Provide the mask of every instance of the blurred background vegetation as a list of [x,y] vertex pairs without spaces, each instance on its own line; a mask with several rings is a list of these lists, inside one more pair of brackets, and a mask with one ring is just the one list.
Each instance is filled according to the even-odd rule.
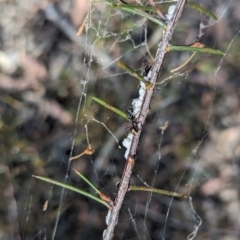
[[[32,175],[40,175],[63,181],[66,176],[69,156],[81,153],[88,147],[88,140],[95,151],[92,156],[84,156],[72,162],[72,166],[91,180],[95,185],[114,198],[117,191],[115,184],[121,176],[125,164],[124,149],[120,149],[122,139],[127,135],[126,121],[110,111],[91,101],[91,97],[96,96],[125,112],[130,106],[132,99],[138,97],[138,82],[116,65],[118,59],[140,73],[152,60],[162,36],[162,29],[155,24],[145,20],[138,16],[116,9],[112,9],[99,2],[89,7],[90,2],[81,0],[31,1],[1,0],[0,5],[0,172],[1,195],[0,206],[0,239],[50,239],[53,233],[62,189],[32,178]],[[152,101],[151,110],[144,128],[140,143],[131,184],[143,185],[143,181],[151,185],[155,175],[154,187],[191,195],[194,209],[203,221],[195,239],[205,239],[236,240],[240,238],[239,164],[240,156],[240,78],[240,50],[240,2],[236,0],[230,1],[203,0],[199,4],[218,16],[217,22],[190,8],[186,8],[178,24],[172,43],[178,45],[191,44],[200,35],[200,42],[211,48],[219,49],[226,53],[225,57],[197,54],[194,59],[176,74],[169,73],[172,69],[182,64],[189,57],[189,53],[171,52],[166,57]],[[174,200],[169,207],[172,198],[153,194],[148,211],[146,210],[149,194],[136,192],[127,194],[114,239],[163,239],[186,239],[199,223],[188,200]],[[63,197],[63,202],[55,239],[101,239],[102,233],[106,227],[104,219],[108,210],[105,207],[73,192],[66,191]],[[92,190],[70,170],[68,183],[91,192]],[[77,30],[84,20],[89,13],[83,32],[80,37],[76,37]],[[137,233],[135,231],[129,215],[128,208],[136,219]],[[119,140],[118,144],[102,124],[97,123],[94,119],[104,124]],[[162,135],[160,128],[168,121],[169,125]],[[43,204],[48,200],[48,209],[43,212]],[[168,5],[163,5],[163,11],[167,11]],[[170,209],[169,216],[166,221],[166,213]]]

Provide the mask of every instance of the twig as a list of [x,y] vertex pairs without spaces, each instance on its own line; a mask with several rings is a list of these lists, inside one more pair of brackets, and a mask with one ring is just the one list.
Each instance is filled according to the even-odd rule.
[[158,14],[160,18],[164,19],[165,21],[168,20],[166,16],[155,3],[154,0],[149,0],[150,5],[156,9],[156,13]]
[[139,130],[136,135],[134,135],[130,149],[129,157],[127,159],[121,181],[120,187],[116,197],[115,201],[110,218],[108,224],[106,231],[105,229],[103,240],[111,240],[114,235],[114,229],[118,222],[119,211],[120,211],[125,195],[128,190],[129,183],[135,161],[134,156],[136,156],[136,153],[142,128],[148,113],[149,108],[154,89],[166,52],[168,46],[173,34],[173,32],[185,6],[186,0],[179,0],[176,6],[175,11],[172,18],[168,24],[161,43],[160,43],[155,59],[155,63],[152,68],[152,73],[151,77],[150,82],[152,86],[146,93],[145,99],[139,115],[138,124],[138,128]]
[[80,154],[76,156],[70,158],[69,160],[71,161],[79,158],[84,155],[92,155],[93,154],[95,150],[91,148],[91,145],[90,145],[86,148],[88,149],[86,149]]
[[77,34],[76,32],[76,36],[78,36],[79,37],[82,33],[84,29],[86,23],[87,17],[88,16],[86,16],[82,24],[79,28]]

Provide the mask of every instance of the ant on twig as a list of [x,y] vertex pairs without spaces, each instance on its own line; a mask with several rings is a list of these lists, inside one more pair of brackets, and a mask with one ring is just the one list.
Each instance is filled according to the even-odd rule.
[[132,126],[130,130],[135,136],[136,134],[137,133],[139,129],[138,128],[137,122],[133,113],[133,108],[131,107],[130,106],[126,112],[127,117],[130,121]]
[[[138,123],[134,115],[134,111],[133,107],[129,107],[127,111],[126,112],[126,117],[130,120],[131,124],[131,126],[130,130],[132,134],[136,135],[136,133],[137,133],[139,129],[138,127]],[[150,72],[152,67],[151,65],[147,65],[144,70],[145,72],[145,76],[148,76],[149,72]]]

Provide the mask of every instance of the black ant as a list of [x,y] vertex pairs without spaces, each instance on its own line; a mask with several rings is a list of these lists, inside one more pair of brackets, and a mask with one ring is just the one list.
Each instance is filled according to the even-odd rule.
[[145,65],[145,75],[146,77],[152,68],[152,66],[151,65],[147,65],[146,67]]
[[132,133],[132,134],[136,135],[136,134],[138,131],[138,126],[135,118],[133,112],[133,108],[131,107],[130,106],[126,112],[126,115],[127,117],[130,121],[132,126],[130,130]]

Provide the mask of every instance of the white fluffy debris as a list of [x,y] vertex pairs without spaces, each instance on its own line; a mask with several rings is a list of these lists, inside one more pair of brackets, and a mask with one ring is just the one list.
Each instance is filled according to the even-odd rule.
[[125,137],[122,143],[123,145],[126,149],[124,156],[126,160],[128,158],[129,154],[132,141],[134,135],[131,133],[130,132],[126,138]]
[[110,217],[112,212],[110,209],[109,209],[107,214],[105,218],[106,225],[108,226]]
[[[136,119],[139,117],[140,112],[146,93],[146,87],[145,83],[141,81],[140,84],[139,92],[139,96],[138,98],[133,100],[132,102],[133,110],[133,114]],[[131,133],[129,133],[127,137],[124,139],[122,143],[125,148],[126,146],[126,150],[124,155],[125,159],[127,159],[129,155],[130,149],[134,135]],[[149,81],[151,77],[152,73],[151,69],[150,69],[147,74],[144,78],[147,81]]]
[[175,11],[176,5],[170,5],[168,9],[168,14],[167,12],[166,16],[169,21],[172,19],[174,11]]

